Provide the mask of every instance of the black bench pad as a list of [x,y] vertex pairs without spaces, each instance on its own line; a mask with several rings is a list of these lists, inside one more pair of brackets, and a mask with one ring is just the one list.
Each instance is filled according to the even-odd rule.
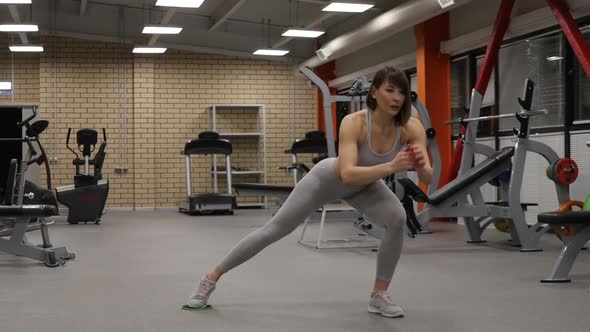
[[588,223],[590,226],[590,211],[571,211],[569,212],[545,212],[538,215],[538,222],[540,223],[552,225],[563,225],[584,224]]
[[429,196],[429,203],[433,205],[437,205],[449,197],[471,184],[484,175],[505,161],[510,159],[514,153],[514,147],[508,147],[502,149],[492,156],[491,156],[466,172],[466,173],[450,182]]
[[285,193],[289,194],[294,188],[293,186],[283,185],[258,184],[256,183],[236,183],[232,185],[239,193],[240,189],[249,190],[259,190],[263,191],[281,193]]
[[12,206],[0,206],[0,216],[9,217],[29,216],[33,217],[48,216],[53,216],[58,215],[58,210],[56,206],[50,205],[25,205],[19,206],[16,205]]

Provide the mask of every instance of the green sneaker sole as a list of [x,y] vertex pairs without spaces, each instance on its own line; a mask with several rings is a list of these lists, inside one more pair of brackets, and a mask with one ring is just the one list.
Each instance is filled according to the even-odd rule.
[[204,311],[213,309],[213,306],[209,305],[207,305],[204,307],[199,308],[193,307],[187,305],[183,305],[181,308],[182,310],[193,311]]

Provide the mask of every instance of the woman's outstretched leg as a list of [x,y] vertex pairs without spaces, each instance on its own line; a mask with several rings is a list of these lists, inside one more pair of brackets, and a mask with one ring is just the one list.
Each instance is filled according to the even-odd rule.
[[334,173],[334,158],[324,160],[316,165],[296,186],[285,202],[277,212],[265,225],[246,236],[225,256],[219,264],[215,267],[202,279],[198,288],[190,298],[188,305],[192,307],[201,307],[206,306],[208,298],[215,288],[217,280],[224,274],[250,259],[266,247],[294,231],[312,213],[326,203],[340,198],[347,193],[352,193],[360,188],[345,187]]

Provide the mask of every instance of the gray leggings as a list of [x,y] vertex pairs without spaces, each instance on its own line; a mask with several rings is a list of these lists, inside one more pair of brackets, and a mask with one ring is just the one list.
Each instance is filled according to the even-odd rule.
[[296,186],[288,198],[273,217],[267,223],[244,238],[235,246],[221,262],[218,267],[222,272],[227,272],[253,257],[264,248],[294,231],[306,218],[323,205],[334,200],[343,199],[372,222],[383,225],[386,230],[378,251],[376,279],[390,282],[401,253],[406,216],[404,208],[395,194],[380,180],[366,186],[345,186],[335,172],[335,158],[327,158],[318,163]]

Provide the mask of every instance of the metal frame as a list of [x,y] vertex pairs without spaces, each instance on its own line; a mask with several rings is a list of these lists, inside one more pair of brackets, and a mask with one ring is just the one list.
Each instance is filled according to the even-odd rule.
[[[14,227],[10,233],[10,239],[0,238],[0,251],[10,253],[19,256],[23,256],[43,262],[48,266],[53,267],[63,263],[67,260],[74,258],[73,254],[69,253],[65,247],[61,247],[53,248],[49,241],[47,228],[52,222],[46,222],[45,217],[38,221],[42,224],[34,229],[40,228],[42,233],[43,245],[39,246],[33,244],[29,242],[26,236],[26,232],[31,231],[30,222],[34,217],[30,216],[20,216],[0,215],[1,219],[8,218],[14,220]],[[29,206],[34,208],[37,206]]]
[[[579,253],[590,240],[590,223],[586,224],[582,224],[568,225],[566,222],[561,224],[549,225],[560,237],[564,244],[560,253],[558,256],[548,277],[540,281],[544,283],[559,283],[570,282],[569,273]],[[566,236],[562,230],[562,226],[573,226],[574,230],[572,234]],[[590,141],[586,141],[586,145],[590,148]]]
[[326,135],[328,154],[329,157],[336,157],[336,151],[334,138],[335,134],[332,121],[332,103],[340,101],[351,102],[352,98],[348,96],[336,95],[332,95],[327,84],[308,67],[304,66],[299,67],[300,72],[308,78],[314,84],[319,88],[322,94],[323,98],[324,117],[326,129]]
[[584,225],[574,225],[576,229],[573,234],[566,237],[560,229],[561,226],[569,226],[565,224],[563,225],[557,225],[556,227],[552,227],[557,233],[561,233],[561,237],[564,241],[564,245],[554,264],[548,277],[540,281],[544,283],[559,283],[570,282],[569,273],[579,253],[590,240],[590,224]]
[[324,234],[325,222],[328,212],[337,212],[346,211],[353,214],[359,214],[353,207],[343,208],[343,206],[327,204],[320,209],[321,211],[318,234],[315,240],[305,240],[305,234],[310,224],[311,217],[306,218],[302,228],[302,231],[298,243],[302,245],[316,249],[327,249],[350,248],[373,248],[378,246],[378,243],[374,237],[370,237],[363,233],[356,236],[345,239],[332,239],[324,240]]
[[[267,149],[266,126],[265,104],[214,104],[209,107],[209,128],[213,131],[217,131],[217,112],[221,109],[257,109],[256,133],[250,133],[253,134],[258,134],[261,139],[258,140],[258,145],[257,172],[260,172],[262,177],[262,183],[266,184],[268,175],[267,168]],[[217,167],[217,160],[215,154],[210,157],[213,168],[212,174],[213,190],[216,194],[218,192]],[[268,201],[266,196],[259,196],[263,203],[256,203],[255,205],[264,207],[265,209],[268,205]],[[220,137],[227,138],[241,135],[238,133],[219,133]],[[238,207],[243,206],[250,205],[252,204],[238,204]],[[228,191],[231,195],[231,186],[228,186],[229,190]],[[234,171],[233,174],[240,174],[240,172]]]

